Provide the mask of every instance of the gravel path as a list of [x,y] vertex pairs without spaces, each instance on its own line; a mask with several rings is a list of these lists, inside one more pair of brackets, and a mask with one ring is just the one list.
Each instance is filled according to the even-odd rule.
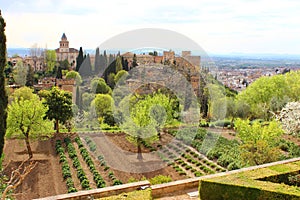
[[165,167],[166,165],[161,160],[155,153],[143,153],[143,160],[137,160],[137,154],[123,150],[110,141],[105,135],[104,133],[100,133],[86,134],[85,132],[84,136],[88,135],[93,138],[97,146],[98,152],[103,155],[108,166],[112,167],[111,168],[126,172],[135,173],[142,173],[154,171]]

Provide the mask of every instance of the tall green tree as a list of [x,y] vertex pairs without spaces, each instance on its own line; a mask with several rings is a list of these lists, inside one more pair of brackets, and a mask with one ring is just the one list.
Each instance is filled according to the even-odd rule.
[[122,62],[122,60],[120,56],[119,55],[116,59],[116,73],[117,73],[123,69]]
[[136,53],[135,55],[134,53],[133,60],[131,68],[133,68],[137,66],[138,66],[137,61]]
[[28,72],[28,67],[24,65],[22,61],[19,61],[14,68],[13,73],[13,77],[15,81],[16,84],[21,86],[25,86]]
[[53,74],[54,70],[55,72],[56,62],[56,54],[55,50],[47,50],[46,53],[46,74]]
[[42,91],[41,90],[40,95],[45,98],[45,100],[44,104],[48,106],[49,109],[46,113],[47,118],[51,120],[55,120],[55,129],[58,134],[59,132],[59,123],[65,123],[73,117],[72,106],[72,94],[69,92],[62,90],[61,90],[57,87],[51,87],[53,88],[49,91]]
[[100,72],[101,64],[99,47],[96,48],[95,59],[94,68],[94,72],[97,74]]
[[78,72],[80,68],[82,63],[83,63],[84,59],[82,46],[81,48],[80,46],[78,57],[77,55],[76,62],[76,66],[75,70]]
[[5,88],[5,82],[4,71],[6,64],[6,41],[5,28],[6,24],[1,14],[1,9],[0,12],[0,60],[0,157],[2,156],[4,145],[4,139],[6,131],[7,123],[6,124],[7,115],[7,111],[8,99]]
[[28,70],[26,79],[26,83],[25,85],[30,87],[30,86],[32,87],[35,83],[34,73],[33,69],[30,65],[26,66],[28,67]]
[[61,66],[58,66],[57,71],[56,78],[58,79],[62,79],[62,70]]
[[33,153],[31,149],[30,143],[29,141],[30,137],[38,137],[44,135],[49,135],[52,131],[52,124],[49,120],[45,120],[44,118],[48,109],[40,100],[38,96],[34,94],[30,100],[24,100],[22,97],[20,100],[16,99],[12,103],[12,104],[8,106],[7,131],[7,136],[9,137],[12,135],[18,134],[23,136],[25,141],[28,153],[30,160],[33,156]]
[[92,67],[89,54],[87,54],[80,68],[79,72],[81,76],[85,77],[93,75]]

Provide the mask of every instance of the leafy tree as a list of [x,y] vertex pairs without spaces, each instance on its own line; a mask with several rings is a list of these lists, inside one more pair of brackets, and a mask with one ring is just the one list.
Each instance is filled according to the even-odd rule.
[[66,73],[66,79],[74,79],[76,83],[77,87],[78,86],[82,84],[82,79],[80,75],[77,71],[70,71]]
[[[167,96],[163,94],[156,94],[154,95],[149,95],[142,99],[137,101],[133,99],[131,106],[130,115],[128,116],[125,115],[122,122],[120,123],[120,127],[128,134],[127,139],[137,145],[137,152],[138,150],[137,159],[143,159],[142,155],[141,146],[143,142],[151,143],[156,140],[160,137],[160,129],[167,123],[172,121],[173,117],[172,112],[172,100]],[[125,102],[129,99],[124,98]],[[122,111],[127,109],[122,108]],[[122,101],[121,106],[122,107]]]
[[9,137],[15,134],[20,134],[24,137],[29,156],[30,160],[33,156],[33,155],[29,141],[29,138],[32,137],[40,136],[43,134],[49,134],[52,130],[51,131],[52,123],[44,118],[48,109],[39,99],[38,95],[33,95],[33,98],[29,100],[25,100],[22,98],[18,100],[13,101],[11,105],[8,106],[7,130],[7,136]]
[[26,80],[28,72],[28,67],[25,67],[22,61],[19,61],[14,68],[13,75],[15,81],[17,85],[24,86],[25,86],[26,82]]
[[80,47],[78,57],[77,55],[76,62],[76,69],[75,69],[78,73],[81,66],[81,64],[82,64],[84,60],[83,51],[82,47]]
[[63,70],[69,70],[70,68],[70,64],[68,60],[66,59],[60,62],[60,66],[62,69]]
[[239,118],[246,119],[250,112],[250,106],[244,102],[240,100],[236,100],[235,98],[231,97],[227,97],[227,102],[226,100],[227,107],[226,117],[231,117],[231,126],[233,129],[233,123],[235,119],[235,118]]
[[262,124],[256,120],[252,125],[249,120],[245,120],[237,119],[235,122],[235,127],[237,131],[238,135],[242,142],[242,145],[240,146],[241,154],[244,163],[252,165],[258,165],[278,160],[280,155],[280,151],[277,145],[281,135],[283,134],[283,130],[281,128],[279,123],[275,121],[268,122],[268,124]]
[[83,110],[88,111],[90,107],[91,103],[94,99],[95,98],[95,94],[85,92],[85,93],[82,94],[82,106]]
[[54,69],[55,71],[56,63],[56,54],[55,50],[47,50],[46,53],[46,73],[49,74],[53,74]]
[[28,87],[25,86],[15,90],[14,93],[10,96],[12,97],[12,101],[18,101],[22,99],[25,100],[30,100],[35,98],[35,94],[33,93],[33,89],[32,89]]
[[100,122],[104,122],[105,118],[112,114],[112,110],[113,100],[111,96],[107,94],[97,94],[93,102],[91,103],[95,105],[95,107],[96,113],[98,118],[100,118]]
[[5,87],[5,82],[4,71],[6,64],[6,41],[5,28],[6,24],[1,14],[1,9],[0,12],[0,60],[0,159],[1,157],[3,152],[4,144],[4,139],[6,131],[7,108],[8,100]]
[[117,73],[123,69],[122,62],[122,60],[120,56],[119,55],[116,59],[116,73]]
[[96,94],[110,94],[112,93],[111,89],[102,78],[94,78],[91,82],[91,91],[95,93]]
[[61,90],[57,87],[51,87],[53,88],[49,91],[42,91],[41,90],[40,95],[45,98],[45,100],[44,104],[48,106],[49,109],[46,113],[47,118],[51,120],[55,119],[55,129],[58,134],[59,132],[59,122],[64,124],[65,123],[73,117],[72,106],[72,94],[69,92],[62,90]]
[[117,84],[119,80],[120,80],[123,82],[118,84],[124,84],[124,82],[126,79],[126,77],[130,74],[128,72],[124,70],[122,70],[118,71],[119,72],[115,75],[114,79],[114,82]]
[[277,75],[270,77],[262,77],[258,79],[253,83],[248,86],[245,90],[238,94],[237,98],[243,101],[250,105],[251,111],[251,118],[263,118],[268,119],[272,117],[272,113],[278,111],[289,101],[296,101],[300,100],[300,88],[299,84],[300,78],[300,72],[292,72],[282,75]]

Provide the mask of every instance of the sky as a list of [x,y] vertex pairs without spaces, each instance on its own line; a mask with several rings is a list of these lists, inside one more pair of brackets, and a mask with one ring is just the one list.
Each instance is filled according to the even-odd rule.
[[41,47],[51,49],[58,48],[60,38],[64,32],[67,36],[71,47],[77,48],[81,46],[85,49],[94,49],[102,43],[114,36],[124,32],[142,28],[161,28],[175,31],[188,37],[193,40],[207,52],[217,54],[240,53],[300,54],[300,0],[227,0],[174,0],[170,1],[156,0],[105,0],[20,0],[0,0],[0,8],[7,25],[6,29],[7,43],[8,48],[22,47],[28,48],[36,44]]

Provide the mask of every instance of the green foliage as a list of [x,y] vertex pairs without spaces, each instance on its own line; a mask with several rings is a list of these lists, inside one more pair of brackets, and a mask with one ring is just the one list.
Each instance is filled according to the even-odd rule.
[[77,55],[76,62],[76,69],[75,69],[78,73],[79,71],[79,70],[82,64],[84,59],[83,55],[83,51],[82,47],[80,47],[78,57]]
[[105,116],[106,115],[112,113],[112,106],[114,102],[111,96],[107,94],[97,94],[93,102],[91,103],[95,106],[95,110],[98,118],[102,118],[102,120]]
[[117,73],[123,69],[121,57],[119,56],[117,56],[116,61],[116,73]]
[[[19,101],[17,100],[13,101],[8,107],[7,130],[7,137],[14,135],[20,135],[24,137],[27,144],[29,137],[35,137],[43,135],[49,135],[52,131],[52,125],[50,121],[44,119],[48,108],[44,106],[37,95],[33,95],[33,98],[29,100],[23,100],[22,97]],[[31,158],[32,156],[31,149],[28,149],[28,152]]]
[[299,171],[299,162],[293,162],[269,167],[249,170],[241,172],[213,178],[205,179],[201,179],[199,188],[200,198],[204,200],[216,200],[218,199],[231,200],[250,199],[248,200],[265,199],[299,199],[300,193],[298,187],[291,186],[284,184],[275,184],[270,182],[269,178],[274,177],[279,177],[283,175],[289,174],[291,172]]
[[28,87],[24,86],[24,87],[19,88],[15,90],[13,94],[11,96],[11,100],[14,101],[14,100],[18,101],[22,99],[25,100],[31,100],[36,98],[36,96],[33,92],[33,89],[32,89]]
[[55,50],[47,50],[46,53],[46,64],[47,68],[46,69],[46,73],[51,74],[53,74],[54,71],[56,66],[56,54]]
[[270,111],[275,112],[280,110],[285,105],[286,101],[298,101],[300,94],[300,88],[299,84],[300,78],[300,72],[296,71],[298,72],[293,72],[287,73],[283,75],[277,75],[270,77],[262,77],[258,79],[253,83],[247,87],[247,89],[241,92],[237,97],[238,100],[241,100],[250,105],[252,115],[250,116],[253,118],[261,118],[268,119],[272,116]]
[[13,73],[13,77],[15,81],[16,84],[21,86],[25,86],[26,82],[26,78],[28,73],[28,66],[24,66],[23,62],[21,61],[19,61],[14,68]]
[[91,82],[90,88],[91,86],[91,92],[95,93],[96,94],[111,94],[112,92],[111,88],[107,85],[104,79],[100,78],[94,78]]
[[6,112],[8,101],[5,86],[5,82],[4,69],[6,65],[6,53],[7,55],[6,46],[6,41],[5,28],[6,24],[3,17],[2,16],[0,12],[0,60],[0,157],[2,156],[4,145],[4,139],[6,131],[6,127],[7,111]]
[[53,120],[53,118],[56,122],[56,131],[59,132],[59,122],[64,123],[65,123],[73,117],[72,104],[72,94],[69,92],[62,90],[61,90],[57,87],[51,87],[53,88],[49,91],[42,91],[41,90],[40,95],[45,98],[45,100],[44,104],[47,105],[49,109],[46,113],[48,119]]
[[[123,84],[124,84],[126,79],[129,74],[128,72],[124,70],[120,70],[120,72],[119,70],[115,76],[114,82],[117,84]],[[118,81],[122,81],[119,83],[118,82]]]
[[81,85],[82,81],[82,79],[79,73],[75,71],[68,71],[66,74],[66,79],[74,79],[76,83],[77,86]]
[[241,155],[244,163],[252,165],[258,165],[278,160],[280,155],[279,147],[276,145],[278,143],[280,136],[284,133],[277,121],[272,121],[267,124],[262,124],[257,121],[253,122],[251,126],[249,120],[245,120],[237,119],[235,123],[235,127],[238,133],[239,138],[241,139],[243,143],[240,148],[241,150]]
[[82,94],[82,107],[84,111],[88,111],[90,107],[91,103],[94,99],[95,98],[95,94],[85,92],[85,93]]
[[154,177],[149,180],[149,181],[151,184],[152,185],[166,183],[171,182],[172,180],[170,176],[158,175]]

